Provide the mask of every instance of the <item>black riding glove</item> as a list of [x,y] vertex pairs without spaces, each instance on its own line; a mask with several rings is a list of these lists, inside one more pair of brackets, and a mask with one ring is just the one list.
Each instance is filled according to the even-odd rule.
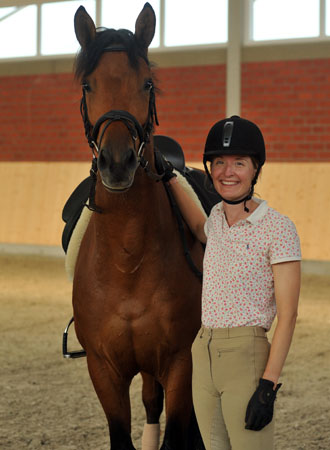
[[176,177],[176,174],[173,172],[174,168],[174,167],[171,162],[170,162],[164,158],[163,159],[162,163],[163,165],[164,175],[161,181],[168,182],[171,178]]
[[276,397],[277,392],[281,386],[281,383],[277,385],[276,390],[273,389],[274,385],[272,381],[260,378],[258,387],[255,392],[252,396],[248,404],[245,419],[246,424],[245,428],[249,430],[259,431],[272,421],[273,416],[274,404]]

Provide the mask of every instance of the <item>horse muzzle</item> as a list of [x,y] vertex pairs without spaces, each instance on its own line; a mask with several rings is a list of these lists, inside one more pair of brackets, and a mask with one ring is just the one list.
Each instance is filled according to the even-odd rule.
[[133,148],[119,149],[107,148],[103,147],[99,152],[97,164],[103,186],[110,192],[115,193],[119,193],[127,191],[132,185],[134,181],[135,173],[139,165],[137,155]]

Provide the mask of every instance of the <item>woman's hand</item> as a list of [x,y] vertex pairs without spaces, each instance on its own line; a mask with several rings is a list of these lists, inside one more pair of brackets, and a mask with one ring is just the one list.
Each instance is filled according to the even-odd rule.
[[277,392],[281,386],[279,383],[274,390],[274,383],[268,380],[262,378],[259,380],[259,384],[255,392],[252,396],[248,404],[245,419],[246,424],[245,428],[249,430],[259,431],[271,422],[273,418],[274,403],[275,401]]

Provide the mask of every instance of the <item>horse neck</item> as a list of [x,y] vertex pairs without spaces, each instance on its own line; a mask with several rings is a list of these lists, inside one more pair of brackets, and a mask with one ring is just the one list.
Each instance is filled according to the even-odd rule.
[[[156,182],[148,177],[140,167],[137,171],[133,185],[127,192],[120,194],[114,194],[106,192],[99,178],[96,187],[96,203],[102,210],[102,214],[94,214],[95,218],[95,227],[100,230],[103,229],[102,234],[108,242],[119,244],[136,241],[143,242],[147,239],[148,241],[159,240],[161,234],[171,233],[173,225],[173,220],[166,192],[162,182]],[[104,234],[104,226],[109,232]]]

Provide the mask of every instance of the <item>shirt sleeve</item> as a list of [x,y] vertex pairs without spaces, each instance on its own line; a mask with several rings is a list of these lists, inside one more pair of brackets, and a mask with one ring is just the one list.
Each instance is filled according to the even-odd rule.
[[204,228],[204,232],[206,236],[207,238],[208,236],[209,227],[209,223],[210,219],[208,217],[206,221],[205,220]]
[[204,232],[207,238],[209,233],[212,223],[214,212],[218,204],[217,204],[213,206],[207,219],[205,222],[204,227]]
[[270,248],[270,263],[275,264],[283,262],[293,261],[297,261],[301,260],[301,255],[300,240],[296,228],[294,224],[289,218],[285,216],[281,216],[277,222],[274,230],[272,242]]

